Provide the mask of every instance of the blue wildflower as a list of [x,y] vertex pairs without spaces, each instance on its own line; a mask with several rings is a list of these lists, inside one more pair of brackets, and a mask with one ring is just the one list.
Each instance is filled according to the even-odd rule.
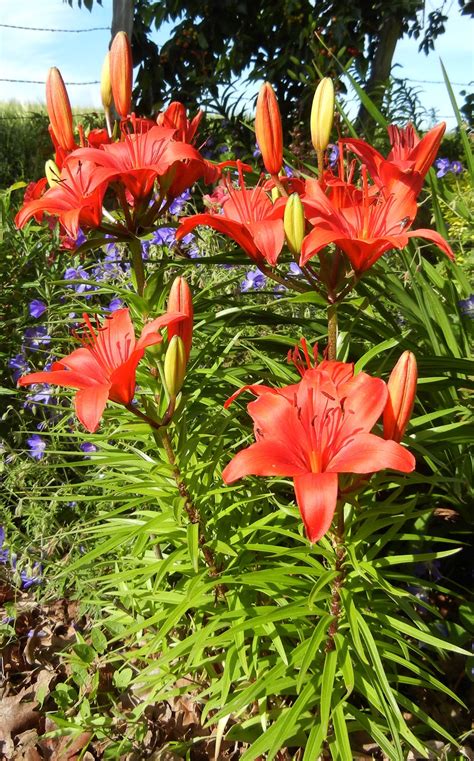
[[87,441],[81,443],[79,449],[84,453],[89,453],[96,452],[98,447],[91,442],[87,442]]
[[283,168],[284,168],[284,171],[287,177],[291,178],[295,176],[295,173],[293,169],[289,166],[285,164]]
[[295,262],[291,262],[289,266],[289,268],[290,274],[296,277],[303,275],[303,273],[301,269],[297,263]]
[[3,547],[5,539],[5,531],[3,527],[4,526],[0,526],[0,564],[4,565],[8,562],[9,554],[9,550]]
[[[65,270],[64,277],[65,280],[88,280],[89,276],[88,272],[80,265],[76,268],[70,267]],[[91,290],[93,286],[86,283],[82,283],[69,286],[78,293],[84,293]]]
[[462,314],[470,319],[474,319],[474,294],[472,294],[466,299],[458,301],[458,305],[460,310]]
[[181,214],[186,204],[191,198],[191,194],[189,190],[185,190],[182,194],[174,199],[169,208],[169,212],[173,215],[177,216]]
[[23,354],[19,353],[8,361],[8,367],[13,370],[13,379],[15,382],[23,375],[28,373],[31,369],[26,359]]
[[107,311],[109,311],[113,312],[124,307],[124,303],[121,298],[116,297],[111,300],[107,309]]
[[176,229],[169,227],[162,227],[157,229],[154,233],[152,237],[152,242],[156,245],[166,245],[171,246],[175,244],[176,240],[175,236],[176,234]]
[[261,155],[261,151],[259,147],[257,141],[255,144],[255,148],[252,154],[253,157],[255,158],[259,158]]
[[328,147],[329,150],[328,159],[330,167],[333,168],[335,167],[338,161],[339,157],[339,148],[337,145],[333,144],[329,144]]
[[243,292],[247,292],[251,290],[262,288],[265,284],[265,277],[260,271],[256,270],[251,270],[246,273],[246,278],[242,281],[240,290]]
[[26,328],[24,335],[24,346],[32,351],[36,351],[44,345],[49,345],[51,338],[48,334],[47,326],[35,326],[37,327]]
[[451,163],[449,159],[445,158],[438,158],[434,163],[437,170],[436,175],[439,179],[443,177],[450,171]]
[[47,310],[47,306],[41,301],[37,299],[35,299],[30,302],[29,306],[29,310],[30,316],[35,318],[39,318]]
[[454,174],[459,174],[463,172],[464,168],[461,162],[457,160],[453,160],[455,161],[452,161],[450,167],[450,171]]
[[38,460],[42,459],[45,453],[46,447],[47,445],[45,440],[41,438],[38,434],[34,434],[27,439],[27,443],[29,448],[29,453],[32,458]]
[[[26,400],[23,405],[24,408],[30,408],[36,404],[41,404],[46,405],[50,404],[53,397],[51,390],[51,387],[47,384],[38,385],[34,384],[32,388],[33,393],[28,393]],[[43,368],[47,371],[47,367]]]
[[20,576],[22,584],[22,589],[27,590],[34,586],[42,583],[42,567],[39,562],[35,562],[33,566],[31,572],[30,576],[26,570],[20,571]]

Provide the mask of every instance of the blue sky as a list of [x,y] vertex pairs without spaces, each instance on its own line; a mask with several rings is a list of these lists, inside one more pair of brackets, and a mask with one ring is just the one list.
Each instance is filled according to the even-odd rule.
[[[94,27],[107,27],[103,30],[80,33],[20,30],[0,27],[0,69],[2,79],[44,80],[49,68],[54,65],[59,67],[65,80],[71,82],[86,82],[99,79],[103,58],[108,47],[113,0],[103,0],[103,6],[95,5],[91,14],[85,9],[72,8],[61,0],[0,0],[0,23],[28,27],[41,27],[49,29],[80,29]],[[418,51],[417,41],[406,38],[398,43],[395,58],[398,76],[407,76],[412,80],[426,80],[443,81],[438,58],[442,58],[452,82],[463,84],[453,86],[461,106],[464,100],[459,94],[460,90],[474,88],[473,24],[470,18],[459,15],[457,1],[453,0],[450,7],[446,33],[437,40],[435,51],[427,57]],[[427,111],[433,108],[452,128],[455,123],[448,97],[443,84],[410,82],[422,90],[421,100]],[[17,100],[23,104],[44,103],[44,85],[0,82],[0,101]],[[68,89],[73,106],[99,108],[100,104],[99,85],[70,85]],[[437,1],[428,0],[428,9]],[[255,90],[247,92],[250,101]]]

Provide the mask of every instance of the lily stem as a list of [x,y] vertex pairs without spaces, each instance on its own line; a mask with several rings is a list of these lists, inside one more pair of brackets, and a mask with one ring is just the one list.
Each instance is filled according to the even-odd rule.
[[145,273],[142,255],[141,243],[138,239],[130,240],[130,247],[132,255],[132,265],[135,276],[137,291],[138,295],[142,297],[144,293],[145,283]]
[[286,189],[280,180],[277,174],[272,174],[271,177],[275,185],[275,186],[283,197],[288,197],[288,193]]
[[[189,519],[190,523],[199,525],[199,537],[198,541],[205,561],[209,569],[209,575],[214,578],[219,575],[219,570],[217,567],[214,554],[207,544],[207,541],[203,529],[203,521],[198,509],[193,502],[187,487],[184,482],[179,468],[176,461],[176,458],[169,435],[165,428],[161,428],[159,432],[163,446],[165,451],[170,465],[172,466],[174,478],[179,492],[184,501],[184,507]],[[217,594],[224,599],[227,590],[224,584],[218,584],[216,588]]]
[[328,330],[328,349],[327,356],[328,360],[336,360],[337,356],[337,342],[338,332],[337,309],[337,303],[328,304],[327,310]]
[[317,153],[318,178],[321,183],[321,181],[323,176],[324,168],[324,151],[322,150],[318,150]]

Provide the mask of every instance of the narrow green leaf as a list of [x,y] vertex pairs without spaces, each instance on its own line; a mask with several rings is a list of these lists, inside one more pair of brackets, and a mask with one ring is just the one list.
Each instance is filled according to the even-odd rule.
[[187,540],[188,552],[194,572],[198,574],[199,568],[199,523],[188,523],[187,528]]
[[322,641],[325,637],[330,624],[334,617],[329,615],[326,615],[321,618],[311,636],[305,655],[301,664],[300,670],[296,682],[297,690],[299,693],[307,673],[316,656],[318,650]]
[[343,705],[344,704],[340,703],[333,709],[332,718],[336,741],[336,746],[341,758],[341,761],[351,761],[353,756],[351,748],[349,734],[347,728]]

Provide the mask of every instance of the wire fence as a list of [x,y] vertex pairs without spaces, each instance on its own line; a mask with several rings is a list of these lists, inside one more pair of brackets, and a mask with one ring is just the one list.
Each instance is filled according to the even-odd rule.
[[0,23],[0,27],[4,28],[21,30],[24,31],[57,32],[60,33],[84,33],[96,31],[111,30],[108,26],[77,29],[46,28],[21,26],[17,25]]

